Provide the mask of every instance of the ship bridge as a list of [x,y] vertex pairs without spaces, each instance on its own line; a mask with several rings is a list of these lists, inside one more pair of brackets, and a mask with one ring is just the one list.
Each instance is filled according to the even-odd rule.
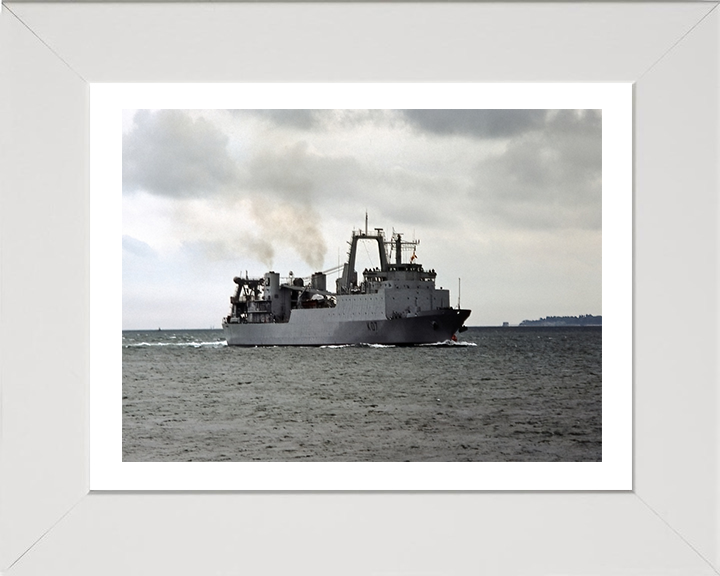
[[360,292],[377,292],[381,286],[388,286],[388,282],[394,281],[410,283],[427,282],[429,287],[434,287],[434,282],[436,278],[436,272],[433,270],[426,271],[421,264],[414,264],[407,263],[403,264],[389,264],[387,270],[382,270],[378,268],[364,270],[363,275],[364,282],[360,286]]
[[[353,231],[347,261],[343,266],[342,276],[336,280],[336,294],[375,293],[389,281],[412,282],[429,282],[433,288],[436,275],[435,270],[425,271],[421,264],[415,262],[416,258],[415,250],[420,241],[415,240],[409,241],[403,240],[402,234],[393,232],[391,240],[387,242],[382,228],[375,228],[373,233],[368,233],[366,217],[365,231]],[[358,243],[362,240],[369,240],[377,243],[380,265],[376,268],[363,270],[363,281],[358,283],[358,274],[355,268]],[[402,254],[413,250],[409,262],[403,262]],[[393,252],[396,260],[391,264]]]

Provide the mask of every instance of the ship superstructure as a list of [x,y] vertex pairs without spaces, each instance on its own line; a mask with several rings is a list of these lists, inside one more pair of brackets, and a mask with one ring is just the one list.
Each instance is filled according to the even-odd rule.
[[[280,275],[272,270],[261,278],[237,277],[233,279],[237,286],[231,301],[231,312],[222,322],[228,345],[259,346],[369,344],[408,345],[441,342],[452,339],[470,314],[470,310],[450,307],[449,290],[435,288],[435,270],[426,270],[419,264],[415,253],[418,241],[405,241],[400,233],[393,233],[389,241],[380,227],[368,232],[366,219],[365,231],[353,230],[347,259],[337,280],[334,292],[327,290],[327,271],[314,273],[308,278],[290,277],[281,282]],[[358,246],[361,241],[378,244],[379,266],[365,270],[360,278],[355,268]],[[411,252],[410,260],[403,263],[403,254]]]

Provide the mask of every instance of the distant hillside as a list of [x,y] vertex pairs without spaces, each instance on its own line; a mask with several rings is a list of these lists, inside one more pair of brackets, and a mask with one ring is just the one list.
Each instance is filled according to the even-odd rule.
[[524,320],[518,325],[523,326],[602,326],[602,316],[584,315],[579,316],[550,316],[536,320]]

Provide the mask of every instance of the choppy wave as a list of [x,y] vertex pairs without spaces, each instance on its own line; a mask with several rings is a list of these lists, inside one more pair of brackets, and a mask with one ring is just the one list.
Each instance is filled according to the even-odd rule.
[[220,347],[227,346],[227,341],[211,341],[209,342],[141,342],[130,344],[126,344],[123,346],[127,348],[144,347],[156,347],[160,346],[167,347],[165,346],[176,347],[191,347],[195,348],[206,347]]
[[449,347],[454,346],[469,346],[473,347],[478,345],[474,342],[462,341],[444,340],[446,341],[438,342],[434,343],[420,344],[420,346],[439,346],[443,347],[445,346]]

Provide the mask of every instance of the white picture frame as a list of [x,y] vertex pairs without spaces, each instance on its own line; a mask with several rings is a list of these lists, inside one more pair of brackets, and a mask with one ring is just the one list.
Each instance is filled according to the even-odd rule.
[[[0,14],[0,44],[2,209],[0,213],[0,336],[3,428],[0,527],[0,571],[7,574],[244,573],[459,574],[463,573],[606,574],[716,574],[720,566],[719,450],[716,363],[718,135],[718,37],[720,22],[716,2],[653,4],[195,4],[6,4]],[[207,81],[614,81],[635,83],[635,183],[634,490],[617,493],[516,493],[494,492],[417,493],[88,493],[88,386],[89,370],[87,109],[89,82]]]

